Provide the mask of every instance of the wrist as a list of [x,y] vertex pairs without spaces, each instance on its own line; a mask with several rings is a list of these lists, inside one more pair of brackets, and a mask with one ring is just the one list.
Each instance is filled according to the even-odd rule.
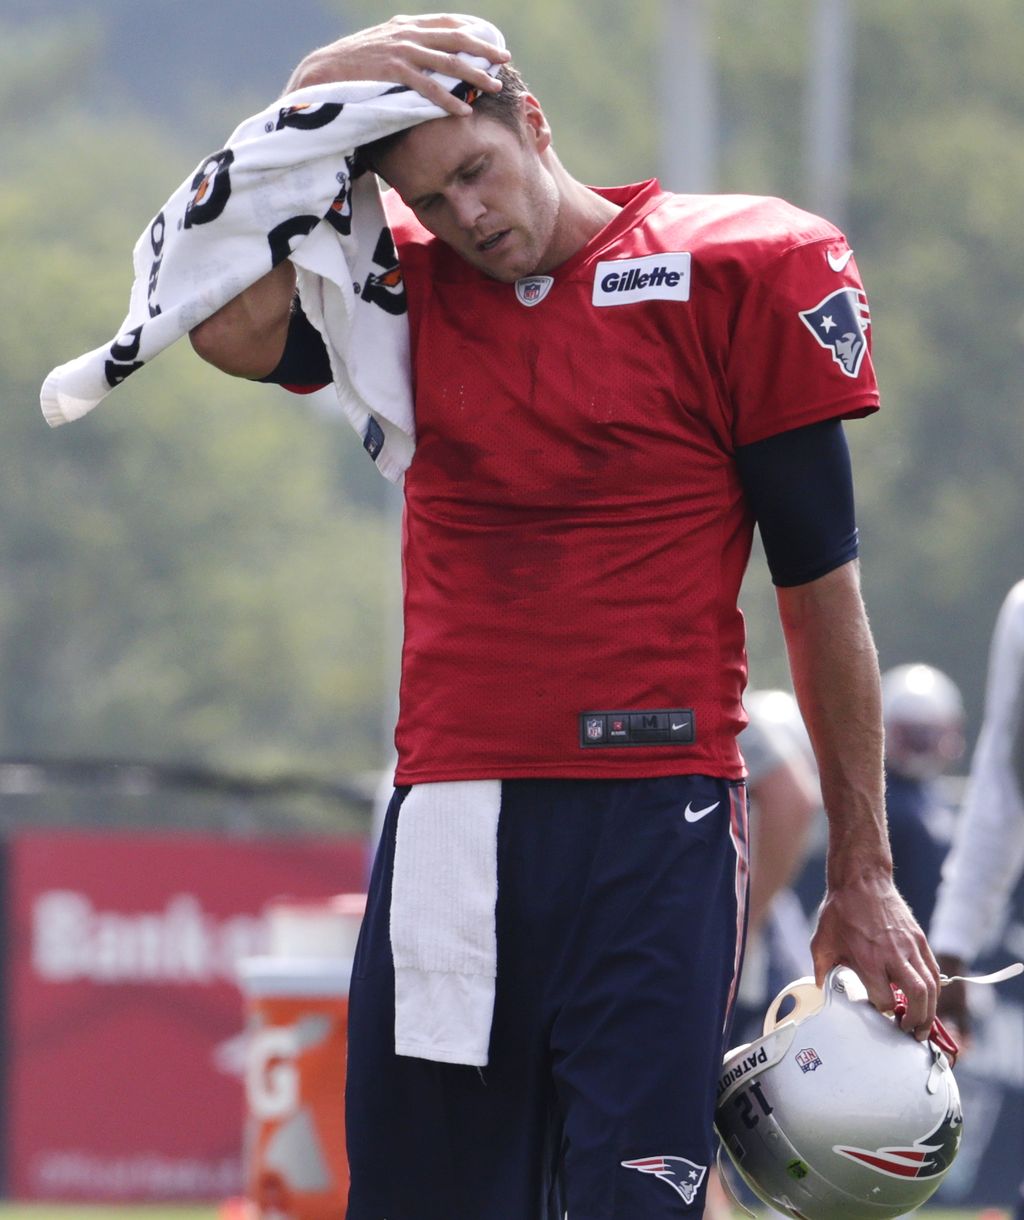
[[889,886],[893,879],[893,863],[887,840],[880,840],[872,845],[860,844],[854,845],[838,843],[829,848],[826,864],[826,879],[829,888],[846,887],[870,888],[878,885]]

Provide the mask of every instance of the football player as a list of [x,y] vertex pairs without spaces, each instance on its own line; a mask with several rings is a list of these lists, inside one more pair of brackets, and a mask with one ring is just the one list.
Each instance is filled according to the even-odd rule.
[[[744,764],[735,739],[743,726],[744,642],[737,598],[756,522],[764,539],[801,709],[813,741],[830,828],[827,889],[812,947],[818,979],[839,962],[855,967],[876,1007],[891,1008],[893,984],[907,993],[906,1030],[925,1038],[934,1016],[939,972],[923,935],[894,886],[884,817],[879,671],[859,587],[854,501],[843,423],[878,409],[866,297],[846,239],[832,224],[773,198],[670,195],[654,181],[595,190],[562,164],[544,108],[507,63],[494,78],[460,61],[458,52],[489,56],[458,16],[399,17],[315,51],[296,69],[289,86],[378,79],[424,92],[448,112],[361,152],[363,164],[391,185],[386,204],[410,321],[417,443],[404,483],[404,636],[396,788],[375,865],[350,998],[348,1125],[353,1220],[602,1220],[700,1215],[712,1156],[715,1093],[741,958],[746,892]],[[497,980],[488,1062],[481,1068],[394,1053],[395,977],[388,931],[395,838],[409,793],[423,785],[500,780],[497,856]],[[332,380],[317,333],[304,321],[288,261],[192,333],[197,351],[227,372],[308,388]],[[472,103],[444,93],[430,71],[466,80]]]

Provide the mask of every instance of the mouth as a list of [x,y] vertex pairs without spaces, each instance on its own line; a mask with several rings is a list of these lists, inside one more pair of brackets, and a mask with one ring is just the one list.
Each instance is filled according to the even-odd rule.
[[508,236],[509,230],[503,230],[491,235],[486,239],[477,243],[477,251],[481,253],[488,253],[493,250]]

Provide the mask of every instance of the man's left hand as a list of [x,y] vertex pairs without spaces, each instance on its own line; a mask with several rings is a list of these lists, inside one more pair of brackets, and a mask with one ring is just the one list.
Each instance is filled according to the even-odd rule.
[[811,946],[817,982],[821,985],[827,972],[836,965],[850,966],[864,983],[871,1003],[882,1012],[894,1011],[893,987],[898,987],[906,998],[906,1010],[900,1026],[922,1041],[928,1038],[935,1017],[939,990],[939,969],[924,934],[903,898],[889,879],[879,877],[831,888],[823,901]]

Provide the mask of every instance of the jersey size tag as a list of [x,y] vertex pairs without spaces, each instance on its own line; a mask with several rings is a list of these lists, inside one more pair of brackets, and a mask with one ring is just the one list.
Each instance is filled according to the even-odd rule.
[[368,421],[364,435],[363,446],[372,459],[376,462],[384,445],[385,435],[381,425],[371,416]]
[[695,740],[695,722],[693,709],[657,709],[659,710],[583,712],[579,715],[580,748],[693,744]]
[[592,302],[594,306],[603,307],[628,304],[646,300],[665,300],[688,301],[690,296],[691,253],[687,252],[670,252],[629,259],[604,261],[597,264],[593,288]]

